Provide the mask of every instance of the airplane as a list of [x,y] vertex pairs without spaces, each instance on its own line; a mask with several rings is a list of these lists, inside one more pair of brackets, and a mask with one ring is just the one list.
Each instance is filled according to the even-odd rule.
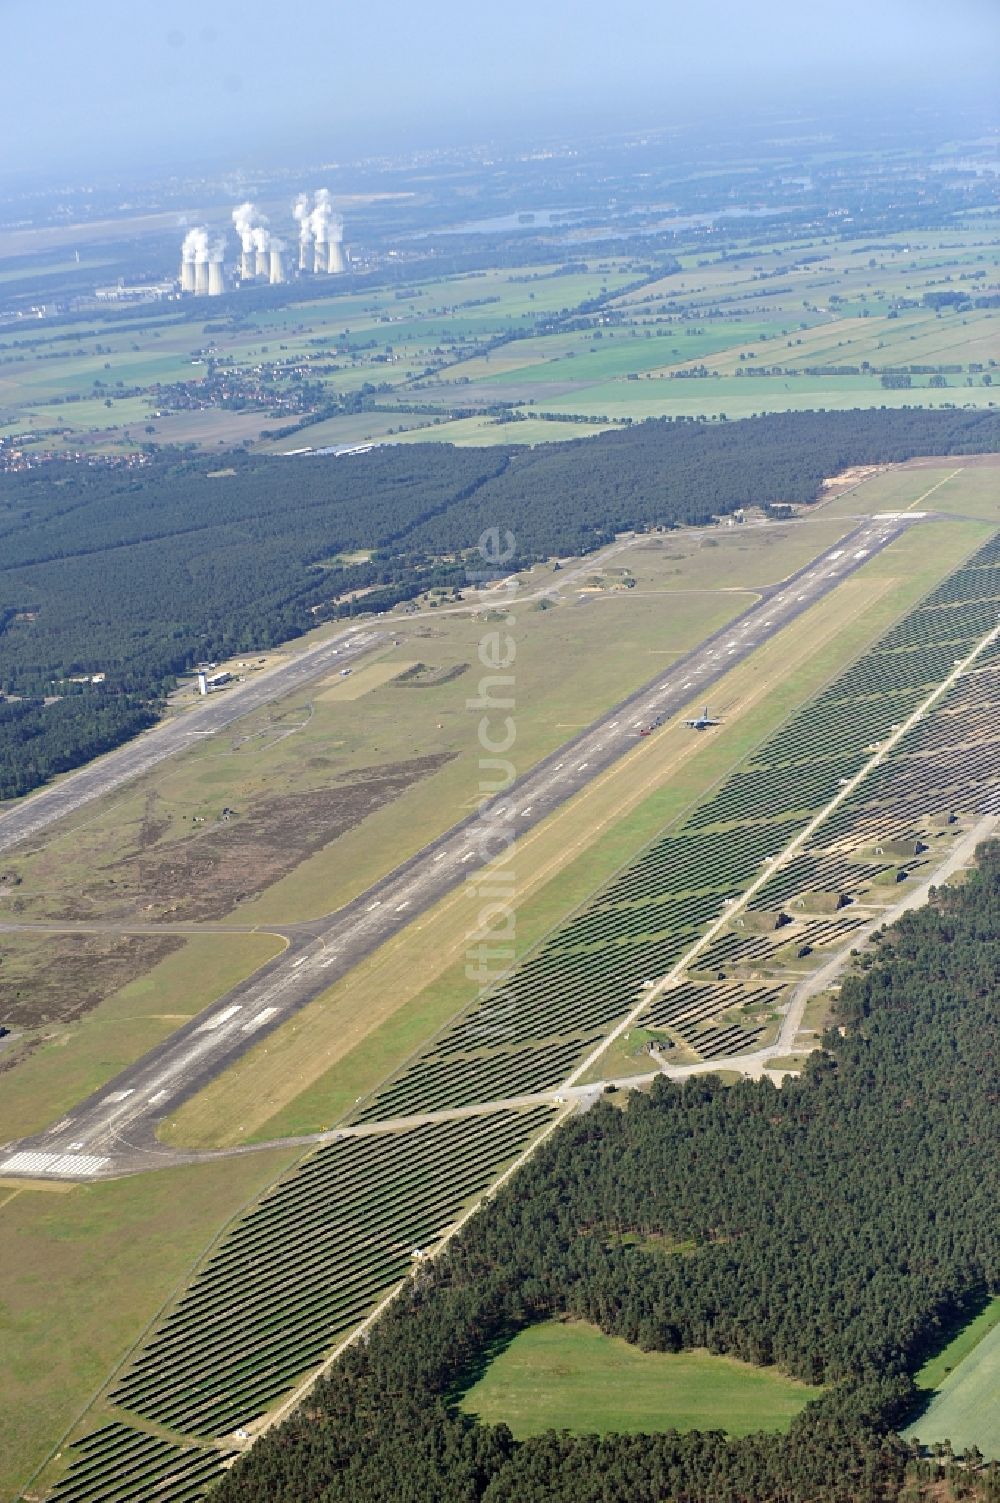
[[711,717],[709,713],[709,707],[706,705],[701,715],[690,719],[685,720],[684,724],[688,727],[699,731],[712,727],[720,725],[723,721],[719,718]]

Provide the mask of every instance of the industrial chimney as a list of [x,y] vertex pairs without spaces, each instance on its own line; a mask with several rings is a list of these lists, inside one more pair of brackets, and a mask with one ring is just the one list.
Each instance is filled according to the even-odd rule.
[[187,231],[182,242],[181,283],[181,292],[194,293],[196,289],[196,262],[207,254],[207,233],[203,227],[193,227]]
[[255,247],[254,228],[260,221],[260,216],[254,204],[248,201],[239,205],[232,212],[232,220],[241,242],[240,281],[249,281],[255,276],[255,266],[254,251]]
[[267,279],[269,275],[269,257],[268,252],[270,241],[269,230],[259,225],[253,229],[253,241],[255,249],[255,275],[259,278]]
[[329,269],[329,250],[331,223],[333,217],[331,195],[327,189],[318,189],[314,196],[314,206],[309,217],[309,228],[314,244],[313,271],[318,274],[326,274]]
[[298,266],[300,271],[308,270],[309,258],[309,248],[311,240],[309,199],[307,194],[301,193],[297,197],[293,206],[293,216],[299,226],[299,249]]

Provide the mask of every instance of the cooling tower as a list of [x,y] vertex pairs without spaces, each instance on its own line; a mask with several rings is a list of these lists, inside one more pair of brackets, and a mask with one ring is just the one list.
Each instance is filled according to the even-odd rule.
[[195,262],[195,283],[194,290],[197,295],[207,295],[209,291],[209,266],[207,261]]
[[299,255],[298,264],[300,272],[308,270],[309,262],[310,241],[306,238],[302,238],[299,244]]
[[255,277],[267,279],[269,274],[269,256],[266,250],[257,249],[255,259]]
[[342,241],[330,241],[327,270],[331,274],[339,274],[346,271],[346,262]]
[[313,271],[316,273],[326,273],[328,268],[328,248],[325,242],[317,240],[314,245],[314,254]]
[[225,285],[222,261],[211,261],[208,267],[208,286],[207,290],[209,296],[219,296],[225,292]]
[[241,254],[240,269],[240,277],[241,281],[247,281],[253,279],[254,275],[254,258],[252,250],[248,250],[244,249]]
[[181,292],[193,293],[195,289],[195,266],[193,261],[189,259],[183,259],[181,266]]
[[271,284],[282,284],[285,280],[285,275],[282,252],[278,249],[272,248],[269,257],[269,280]]

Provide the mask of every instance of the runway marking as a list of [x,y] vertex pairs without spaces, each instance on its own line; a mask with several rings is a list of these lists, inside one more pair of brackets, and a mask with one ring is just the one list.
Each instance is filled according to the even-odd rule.
[[89,1177],[96,1174],[110,1162],[107,1157],[72,1153],[56,1154],[33,1151],[18,1151],[0,1164],[0,1173],[73,1175]]
[[245,1033],[250,1033],[262,1026],[273,1016],[280,1010],[276,1007],[272,1006],[263,1009],[257,1014],[243,1025],[241,1031]]
[[202,1033],[216,1030],[237,1013],[241,1010],[242,1004],[233,1004],[211,1018],[199,1027],[195,1032]]
[[104,1099],[109,1103],[114,1103],[121,1102],[134,1093],[134,1088],[127,1088],[129,1089],[120,1090],[112,1093]]

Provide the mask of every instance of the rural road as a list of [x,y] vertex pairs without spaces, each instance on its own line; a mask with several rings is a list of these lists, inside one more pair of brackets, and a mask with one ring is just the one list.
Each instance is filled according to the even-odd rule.
[[336,982],[503,850],[510,836],[527,832],[635,746],[640,728],[682,712],[761,645],[792,622],[917,520],[918,514],[887,514],[869,519],[679,660],[517,780],[488,813],[470,815],[334,914],[292,935],[284,952],[122,1072],[47,1131],[10,1146],[0,1163],[0,1174],[84,1178],[133,1172],[176,1160],[155,1138],[157,1124],[261,1039]]

